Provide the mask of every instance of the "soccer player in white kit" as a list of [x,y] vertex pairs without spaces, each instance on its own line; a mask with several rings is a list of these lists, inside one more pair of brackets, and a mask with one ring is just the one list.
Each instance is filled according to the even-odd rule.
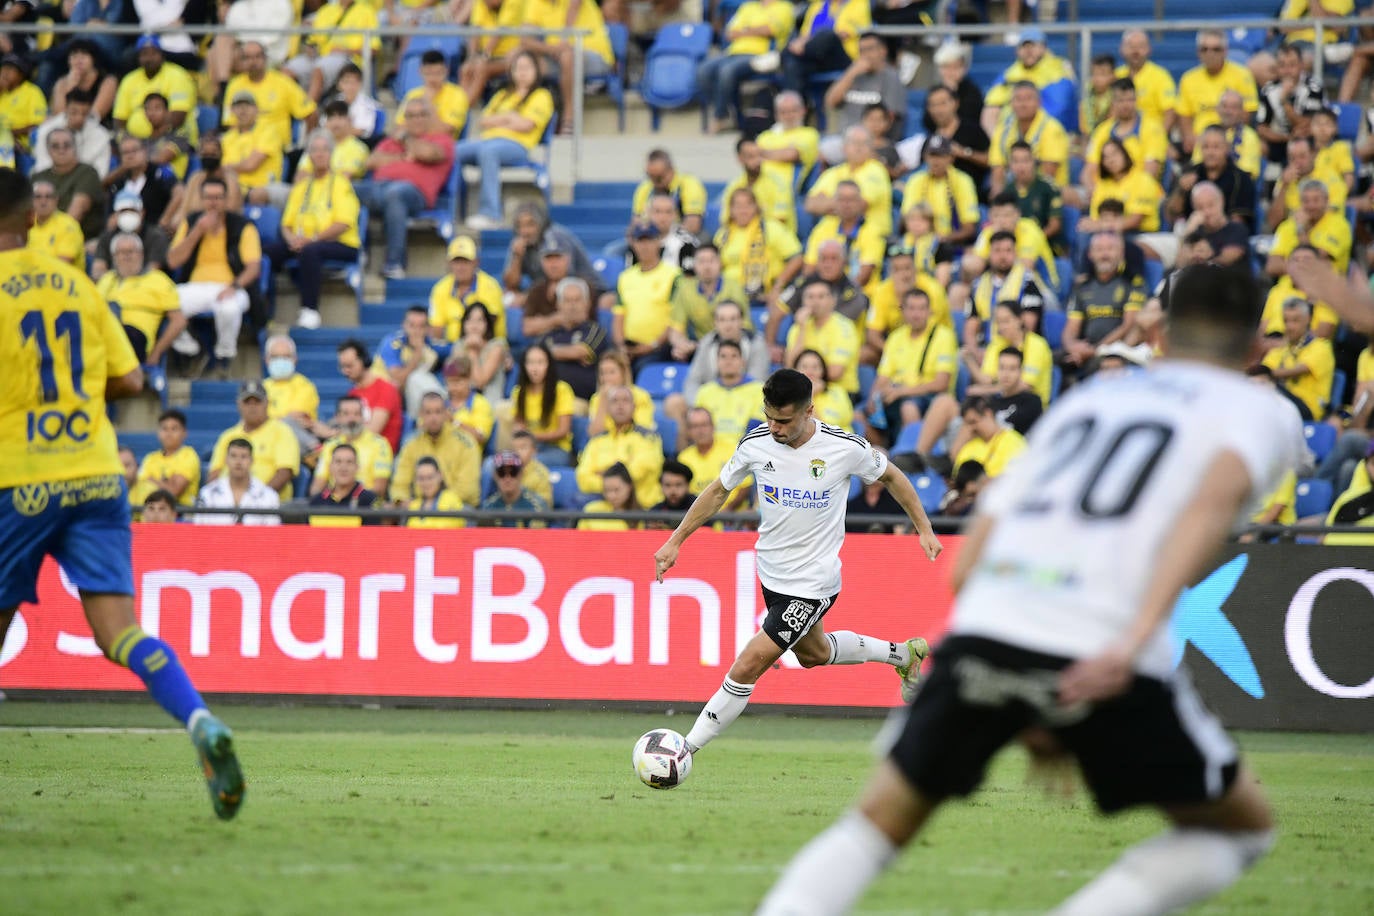
[[690,535],[722,508],[730,492],[752,474],[757,482],[761,520],[756,550],[758,573],[766,603],[766,616],[759,633],[752,638],[733,663],[721,687],[704,708],[686,739],[693,754],[717,736],[742,713],[758,680],[789,648],[803,667],[879,662],[893,666],[901,679],[904,699],[912,696],[929,646],[919,637],[896,643],[848,631],[825,632],[821,620],[837,599],[841,584],[839,551],[844,538],[845,512],[852,475],[867,483],[882,481],[912,520],[924,553],[932,562],[943,549],[909,479],[863,438],[824,424],[814,417],[811,380],[796,370],[779,369],[763,385],[765,424],[745,434],[717,480],[711,482],[655,557],[657,580],[675,564],[680,548]]
[[1151,804],[1172,822],[1168,831],[1137,845],[1053,912],[1065,916],[1154,916],[1203,900],[1232,884],[1270,848],[1274,835],[1270,810],[1254,776],[1240,763],[1236,748],[1174,663],[1167,621],[1182,589],[1203,573],[1228,534],[1298,461],[1302,441],[1299,416],[1273,392],[1249,383],[1240,373],[1250,360],[1262,300],[1250,274],[1204,264],[1185,269],[1171,281],[1167,309],[1167,357],[1148,372],[1094,381],[1070,393],[1032,430],[1027,451],[984,493],[952,576],[956,602],[948,637],[938,646],[901,732],[855,807],[799,853],[758,910],[767,916],[846,912],[945,799],[974,792],[994,754],[1020,736],[1039,735],[1051,754],[1071,755],[1103,813]]

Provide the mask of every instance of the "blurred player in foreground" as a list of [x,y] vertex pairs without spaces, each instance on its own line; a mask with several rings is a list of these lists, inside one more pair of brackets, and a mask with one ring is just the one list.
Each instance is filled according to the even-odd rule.
[[933,561],[942,549],[909,479],[863,438],[824,424],[814,417],[811,379],[796,370],[779,369],[763,385],[765,424],[745,434],[718,477],[700,494],[672,536],[655,554],[656,578],[661,582],[688,537],[721,509],[732,490],[752,475],[758,482],[761,522],[756,549],[757,568],[768,613],[762,627],[734,661],[719,691],[709,700],[686,739],[693,754],[717,736],[742,713],[758,680],[790,649],[803,667],[878,662],[893,665],[901,679],[903,696],[913,693],[928,646],[919,636],[898,644],[845,630],[826,634],[821,620],[839,596],[841,582],[839,553],[844,537],[846,504],[852,475],[869,484],[882,481],[910,517],[925,555]]
[[36,585],[44,557],[53,556],[77,587],[96,643],[109,659],[137,674],[155,700],[187,728],[205,771],[216,815],[233,818],[244,796],[244,783],[229,730],[209,712],[169,645],[141,630],[134,615],[130,509],[106,401],[136,394],[142,390],[143,374],[119,319],[80,269],[23,247],[34,218],[31,184],[16,171],[0,167],[0,449],[6,458],[0,464],[0,643],[20,603],[37,603]]
[[1297,461],[1301,438],[1297,412],[1241,374],[1249,361],[1262,300],[1249,274],[1204,264],[1184,269],[1171,283],[1167,357],[1153,371],[1105,379],[1074,390],[1033,429],[1025,455],[983,494],[952,577],[956,600],[949,635],[935,651],[930,675],[920,688],[899,735],[854,809],[800,851],[758,910],[766,916],[845,913],[946,799],[976,791],[992,756],[1019,736],[1034,736],[1042,754],[1070,754],[1103,813],[1150,804],[1172,822],[1170,830],[1137,845],[1053,912],[1062,916],[1153,916],[1211,897],[1236,881],[1273,845],[1274,827],[1267,801],[1222,727],[1200,701],[1183,670],[1175,668],[1167,621],[1181,590],[1202,574],[1231,530]]

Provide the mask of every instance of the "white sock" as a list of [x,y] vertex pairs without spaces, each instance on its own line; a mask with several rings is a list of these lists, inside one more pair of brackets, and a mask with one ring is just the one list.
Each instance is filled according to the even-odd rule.
[[722,686],[705,706],[686,738],[689,748],[694,752],[707,744],[733,723],[748,704],[754,685],[738,683],[726,676]]
[[825,635],[830,644],[831,656],[827,664],[836,665],[849,665],[867,662],[878,662],[900,667],[909,663],[909,652],[904,643],[899,644],[866,636],[849,631],[837,631]]
[[848,912],[867,888],[889,864],[897,851],[888,837],[859,812],[851,811],[815,838],[795,856],[783,874],[757,910],[757,916],[823,916]]
[[1274,840],[1274,831],[1236,832],[1191,828],[1177,828],[1131,847],[1109,868],[1053,911],[1052,916],[1097,916],[1108,913],[1118,916],[1160,916],[1207,898],[1230,886],[1270,848]]

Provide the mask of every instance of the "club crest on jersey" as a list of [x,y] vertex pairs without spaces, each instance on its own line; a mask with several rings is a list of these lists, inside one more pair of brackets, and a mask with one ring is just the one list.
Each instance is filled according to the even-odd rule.
[[826,462],[822,459],[813,459],[810,463],[810,473],[813,478],[819,480],[825,475],[826,469]]

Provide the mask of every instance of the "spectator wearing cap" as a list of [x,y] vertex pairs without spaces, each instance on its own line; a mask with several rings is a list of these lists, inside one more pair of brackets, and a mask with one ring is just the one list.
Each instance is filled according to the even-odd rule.
[[252,446],[251,474],[283,498],[290,499],[292,481],[300,470],[300,452],[297,439],[289,425],[269,417],[267,392],[261,381],[251,380],[240,384],[237,400],[241,421],[221,434],[212,452],[208,481],[215,481],[225,473],[228,447],[236,439],[246,439]]
[[77,89],[68,94],[64,111],[53,115],[39,127],[33,144],[34,172],[40,172],[51,167],[52,161],[46,146],[46,138],[54,129],[65,128],[72,132],[78,160],[93,167],[102,180],[110,168],[110,157],[111,136],[94,115],[91,95],[88,91]]
[[163,356],[187,326],[187,320],[181,309],[176,287],[165,273],[146,265],[142,240],[136,233],[117,232],[109,243],[114,267],[103,274],[97,284],[97,291],[116,309],[133,349],[141,364],[148,366],[158,366]]
[[[38,85],[49,92],[50,113],[55,116],[64,113],[71,94],[80,91],[90,95],[91,113],[96,121],[102,122],[110,115],[118,86],[118,79],[104,68],[105,62],[120,59],[125,38],[121,36],[104,35],[76,38],[62,46],[65,50],[51,58],[46,57],[39,71]],[[103,52],[96,45],[114,43],[119,47],[115,54],[102,56]],[[49,70],[56,71],[62,61],[66,62],[68,70],[55,80]],[[78,0],[77,7],[98,5],[98,0]],[[107,9],[118,9],[120,4],[107,4]]]
[[34,224],[29,227],[26,248],[59,258],[74,265],[79,257],[84,260],[84,248],[85,240],[78,222],[58,209],[57,189],[51,180],[38,180],[33,183]]
[[58,208],[80,223],[84,238],[93,239],[99,235],[104,224],[106,196],[99,176],[94,168],[77,158],[74,133],[68,128],[58,128],[49,132],[44,139],[51,165],[48,169],[33,172],[30,177],[33,182],[46,180],[53,184],[57,192]]
[[29,152],[29,133],[43,123],[47,116],[48,104],[42,90],[28,79],[30,71],[28,61],[19,55],[11,53],[0,56],[0,124],[5,124],[13,135],[16,149],[25,153]]
[[450,129],[455,139],[461,136],[468,120],[470,100],[467,94],[462,88],[448,80],[449,68],[447,59],[442,51],[431,49],[421,54],[420,65],[421,84],[408,91],[401,102],[396,121],[397,126],[405,126],[404,105],[413,99],[424,98],[434,107],[439,121]]
[[[886,234],[868,220],[860,187],[852,181],[842,181],[836,188],[836,211],[818,220],[808,238],[804,256],[804,273],[811,274],[817,270],[820,248],[827,242],[837,242],[842,248],[846,274],[855,286],[866,289],[876,285],[881,278],[887,242]],[[976,191],[974,191],[974,212],[976,213]]]
[[466,523],[463,518],[441,517],[422,513],[455,512],[464,508],[462,501],[448,486],[438,462],[433,457],[423,457],[416,462],[414,473],[414,496],[401,504],[416,514],[408,517],[405,523],[407,527],[431,529],[452,529],[465,527]]
[[[311,99],[318,103],[326,91],[335,84],[348,64],[362,65],[362,50],[369,39],[365,32],[339,31],[343,29],[374,30],[379,24],[377,13],[365,0],[332,0],[319,6],[313,17],[313,32],[303,37],[300,46],[300,53],[285,62],[284,69],[306,88]],[[371,40],[373,54],[380,50],[381,39],[373,34]]]
[[295,279],[300,298],[299,327],[316,328],[320,326],[319,303],[325,263],[329,261],[356,262],[360,241],[358,226],[360,205],[349,178],[333,173],[330,165],[334,141],[328,131],[316,129],[308,139],[306,154],[313,167],[311,178],[292,185],[283,211],[280,238],[266,246],[264,253],[272,262],[275,272],[280,273],[291,259],[296,261]]
[[279,334],[268,337],[264,349],[264,359],[268,376],[263,383],[268,396],[268,412],[270,417],[286,423],[296,434],[303,453],[307,453],[319,445],[319,440],[313,431],[317,424],[320,399],[317,387],[309,378],[297,371],[297,349],[294,341],[289,335]]
[[336,433],[323,443],[309,491],[311,495],[319,493],[333,482],[331,458],[336,450],[347,446],[354,451],[354,472],[372,492],[385,496],[394,465],[394,451],[386,440],[369,429],[365,421],[365,406],[361,398],[354,395],[346,395],[338,400],[331,424]]
[[576,397],[585,400],[592,398],[597,386],[597,368],[600,358],[611,347],[606,331],[592,316],[589,288],[585,282],[576,277],[568,277],[558,282],[555,292],[559,325],[539,339],[550,349],[558,368],[559,376],[571,386]]
[[630,228],[631,245],[636,261],[635,265],[621,272],[618,282],[618,301],[613,311],[612,338],[617,347],[626,351],[633,360],[640,362],[671,358],[668,336],[671,323],[671,299],[674,285],[682,275],[681,269],[662,260],[658,228],[647,222],[637,222]]
[[216,331],[214,350],[217,371],[227,372],[229,362],[237,355],[238,339],[244,316],[256,301],[260,304],[254,315],[264,319],[266,311],[258,292],[262,256],[261,243],[256,227],[244,217],[226,210],[227,188],[221,180],[207,179],[199,189],[204,211],[190,213],[177,229],[167,256],[168,268],[182,273],[186,279],[178,288],[182,311],[189,317],[213,312]]
[[494,430],[494,412],[491,401],[472,384],[472,363],[465,354],[455,354],[446,362],[442,371],[454,428],[463,430],[484,449]]
[[235,173],[248,203],[261,205],[270,203],[278,207],[284,202],[288,190],[283,181],[283,160],[284,146],[279,137],[277,127],[261,120],[253,92],[241,91],[231,98],[231,108],[234,124],[223,136],[223,166]]
[[503,302],[504,294],[500,284],[494,277],[479,268],[479,251],[476,241],[468,235],[458,235],[448,245],[449,276],[439,279],[430,290],[428,320],[434,336],[455,344],[464,338],[463,323],[468,306],[482,304],[493,319],[493,336],[507,338],[506,319]]
[[[1002,109],[1012,101],[1014,89],[1018,84],[1029,83],[1036,92],[1037,104],[1052,86],[1056,92],[1064,95],[1068,112],[1072,112],[1073,69],[1068,62],[1047,49],[1047,41],[1044,31],[1038,28],[1029,28],[1021,31],[1017,44],[1016,61],[1006,69],[998,81],[985,95],[981,126],[991,135],[1003,116]],[[1000,186],[1000,182],[995,182],[993,186]]]
[[104,180],[108,195],[114,200],[117,208],[121,196],[127,194],[138,195],[142,205],[142,219],[168,232],[175,231],[176,225],[171,221],[181,208],[184,189],[170,167],[150,162],[146,140],[126,135],[119,141],[119,165],[110,171]]
[[1069,138],[1064,126],[1043,108],[1039,91],[1034,83],[1022,80],[1011,86],[1008,110],[999,120],[991,135],[989,158],[991,188],[1004,187],[1010,149],[1015,143],[1023,142],[1030,146],[1036,160],[1038,170],[1045,178],[1061,188],[1068,184]]
[[[358,479],[363,459],[352,445],[340,442],[329,454],[324,474],[316,476],[315,482],[326,476],[330,483],[318,490],[313,490],[308,503],[311,507],[370,509],[381,501],[376,491],[368,488]],[[381,522],[369,513],[365,515],[310,515],[308,524],[318,527],[357,527],[365,525],[377,525]]]
[[143,200],[139,194],[127,188],[115,196],[113,225],[105,228],[97,241],[91,263],[90,276],[98,281],[113,265],[111,242],[116,234],[127,233],[137,236],[143,244],[143,262],[146,269],[162,271],[166,264],[170,237],[159,226],[144,219]]
[[[547,502],[524,486],[522,480],[524,467],[521,457],[513,451],[501,451],[493,458],[493,471],[496,490],[480,505],[484,511],[499,512],[546,513],[550,507]],[[491,527],[542,528],[548,523],[538,518],[513,518],[482,523]]]
[[407,413],[412,417],[417,416],[423,396],[430,393],[443,393],[444,389],[436,374],[441,364],[441,355],[436,349],[437,341],[431,340],[426,307],[414,304],[407,309],[401,327],[385,336],[379,344],[372,365],[372,373],[386,377],[403,395]]
[[402,448],[396,458],[390,485],[390,498],[393,503],[402,504],[420,494],[414,486],[419,480],[418,465],[427,459],[436,462],[443,480],[462,506],[476,508],[480,501],[480,486],[482,447],[463,430],[452,425],[452,417],[444,394],[430,392],[423,397],[418,414],[418,432]]
[[[588,282],[598,300],[605,291],[605,286],[575,234],[565,227],[550,220],[542,203],[535,201],[523,201],[515,207],[513,218],[513,232],[501,280],[509,298],[508,304],[528,306],[523,290],[534,287],[545,279],[543,251],[552,244],[566,253],[569,260],[564,276],[577,276]],[[523,330],[526,337],[534,337],[545,333],[549,328],[526,325]],[[546,315],[552,313],[552,291],[550,287],[546,301]]]
[[569,277],[573,258],[570,249],[558,234],[551,233],[546,236],[538,257],[541,267],[540,278],[531,283],[525,294],[522,327],[523,335],[527,338],[541,337],[562,327],[562,318],[557,309],[556,291],[559,284]]
[[186,444],[186,418],[182,410],[168,409],[159,416],[157,432],[159,448],[144,457],[138,470],[139,486],[168,491],[177,503],[186,507],[195,505],[201,477],[201,461],[196,451]]
[[375,362],[371,361],[365,344],[353,337],[339,344],[337,348],[338,367],[340,372],[352,385],[347,395],[360,397],[366,406],[367,425],[370,430],[383,436],[395,451],[399,449],[403,420],[403,404],[399,390],[384,374],[377,371]]
[[[254,475],[254,445],[248,438],[235,438],[226,443],[224,463],[226,472],[201,488],[196,500],[196,507],[211,509],[278,509],[281,503],[279,494]],[[273,514],[200,513],[194,516],[193,523],[201,525],[228,525],[273,526],[281,524],[280,516]]]
[[382,273],[388,279],[404,279],[407,260],[407,221],[419,215],[422,210],[433,206],[454,165],[454,146],[452,137],[434,116],[433,106],[424,98],[409,100],[404,107],[406,127],[396,135],[382,140],[369,157],[368,164],[373,178],[355,183],[358,199],[367,207],[374,223],[383,223],[386,250]]
[[132,70],[120,81],[112,112],[115,131],[146,138],[152,130],[142,109],[145,96],[155,92],[167,99],[171,121],[178,128],[187,121],[196,103],[197,93],[194,80],[183,67],[166,59],[159,36],[148,34],[139,38],[135,45],[138,67]]
[[477,124],[478,138],[458,143],[454,155],[458,166],[475,165],[481,169],[478,213],[467,219],[468,228],[480,231],[505,227],[501,193],[501,167],[526,163],[531,152],[539,145],[554,114],[553,96],[542,86],[538,58],[526,51],[520,51],[511,56],[508,86],[495,94],[484,108]]
[[[312,132],[318,125],[319,115],[317,107],[296,81],[286,74],[270,66],[264,43],[258,41],[245,41],[239,46],[238,58],[243,70],[228,80],[223,97],[230,103],[224,107],[221,123],[227,130],[238,122],[232,108],[234,101],[245,95],[252,97],[258,111],[258,120],[277,133],[281,150],[292,145],[293,119],[303,121],[307,132]],[[233,4],[232,10],[240,6],[242,2]]]

